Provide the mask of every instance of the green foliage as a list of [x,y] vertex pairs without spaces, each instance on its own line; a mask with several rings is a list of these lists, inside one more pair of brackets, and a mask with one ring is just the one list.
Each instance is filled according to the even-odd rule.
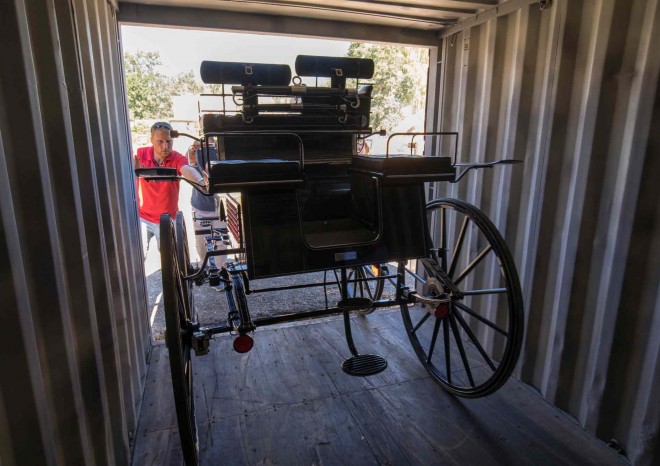
[[204,92],[204,85],[197,81],[192,70],[185,73],[181,73],[174,78],[171,83],[171,92],[173,95],[194,94],[200,94]]
[[147,121],[141,120],[130,120],[130,126],[132,145],[133,149],[150,145],[150,134],[151,120]]
[[366,58],[373,59],[375,64],[374,85],[371,107],[371,126],[376,130],[384,129],[390,131],[403,116],[401,111],[405,107],[410,106],[415,110],[422,110],[425,103],[428,59],[428,53],[426,49],[359,43],[351,43],[347,52],[347,57]]
[[179,74],[172,79],[157,71],[162,64],[159,53],[138,51],[134,54],[126,53],[124,55],[128,104],[132,119],[164,119],[171,118],[173,108],[172,95],[199,94],[205,91],[204,85],[197,80],[192,70]]
[[132,118],[138,119],[155,118],[166,118],[172,116],[172,101],[169,94],[170,83],[167,77],[157,71],[157,67],[161,65],[159,53],[138,51],[136,54],[124,53],[124,60],[126,72],[126,81],[128,104]]
[[223,89],[221,84],[204,84],[204,93],[213,94],[222,94]]

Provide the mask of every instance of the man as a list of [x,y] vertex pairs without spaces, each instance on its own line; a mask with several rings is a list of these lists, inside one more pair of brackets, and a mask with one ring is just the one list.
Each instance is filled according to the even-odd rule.
[[[193,189],[191,200],[192,214],[196,233],[195,240],[199,263],[201,263],[208,249],[206,238],[209,234],[197,234],[198,231],[203,231],[212,228],[216,230],[228,228],[226,222],[218,219],[219,215],[215,202],[215,196],[206,196]],[[201,152],[200,143],[196,140],[188,149],[188,158],[190,166],[200,170],[198,163],[198,156]],[[221,268],[225,261],[224,256],[209,256],[208,268]],[[209,145],[208,150],[212,159],[217,159],[217,153],[211,138],[208,142]],[[225,250],[226,246],[223,242],[219,241],[214,244],[215,250]]]
[[[179,181],[149,181],[138,177],[136,181],[136,187],[138,195],[138,204],[141,226],[143,249],[143,260],[146,256],[151,238],[155,236],[158,249],[160,249],[160,228],[159,224],[161,214],[168,213],[173,219],[178,209],[179,187]],[[151,128],[151,147],[139,148],[134,158],[134,168],[159,167],[177,168],[177,174],[199,184],[203,184],[204,180],[201,174],[196,170],[188,165],[187,159],[181,154],[172,150],[173,141],[170,134],[172,128],[170,124],[163,122],[157,122]]]

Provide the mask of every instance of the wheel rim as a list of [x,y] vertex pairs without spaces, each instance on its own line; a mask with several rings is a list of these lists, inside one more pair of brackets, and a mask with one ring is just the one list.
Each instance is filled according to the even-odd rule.
[[179,267],[179,254],[177,250],[176,233],[169,215],[165,214],[161,218],[160,224],[161,234],[161,256],[163,291],[163,298],[166,322],[166,333],[165,338],[169,356],[172,383],[180,437],[184,459],[187,465],[198,465],[198,441],[194,407],[192,362],[191,357],[190,320],[186,313],[192,308],[183,269]]
[[[348,297],[361,297],[368,298],[373,301],[381,299],[384,288],[384,280],[372,280],[370,279],[388,274],[388,270],[386,265],[376,264],[372,264],[349,268],[347,272],[347,279],[350,281],[355,280],[355,282],[348,284]],[[377,307],[371,306],[367,308],[356,311],[362,315],[367,315],[372,313]]]
[[[176,215],[174,228],[175,234],[175,248],[180,272],[184,275],[190,275],[194,272],[192,266],[190,259],[190,250],[188,246],[188,240],[185,222],[182,212],[178,211]],[[193,293],[193,284],[192,280],[183,280],[183,285],[185,312],[185,319],[192,320],[195,315]]]
[[440,244],[434,245],[438,251],[419,261],[425,278],[421,294],[448,301],[434,306],[401,306],[405,327],[416,354],[431,375],[448,391],[466,397],[484,396],[495,391],[507,380],[516,364],[522,341],[523,315],[522,295],[516,270],[510,251],[496,228],[482,212],[468,203],[451,199],[441,199],[427,205],[429,220],[438,226]]

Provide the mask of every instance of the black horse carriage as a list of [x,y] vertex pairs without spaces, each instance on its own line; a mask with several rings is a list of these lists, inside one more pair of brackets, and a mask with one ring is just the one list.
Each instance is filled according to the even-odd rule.
[[[347,374],[362,376],[378,373],[388,366],[383,356],[358,353],[352,338],[350,312],[369,313],[381,308],[399,306],[413,350],[431,375],[446,390],[459,396],[478,397],[493,393],[509,378],[519,355],[523,329],[523,303],[516,269],[507,245],[487,216],[471,204],[455,199],[426,199],[425,183],[456,182],[471,169],[515,162],[510,160],[472,165],[456,163],[458,133],[412,133],[409,137],[423,136],[435,155],[389,155],[390,137],[385,155],[359,155],[358,148],[373,132],[369,125],[372,85],[363,82],[373,77],[374,63],[367,59],[298,56],[292,85],[290,68],[286,65],[203,62],[201,71],[203,81],[222,85],[223,111],[204,115],[201,162],[206,184],[194,187],[207,195],[223,196],[219,215],[227,221],[228,231],[209,229],[205,233],[210,249],[200,268],[191,265],[184,220],[180,212],[173,220],[166,214],[161,217],[161,255],[167,343],[181,440],[186,464],[197,464],[198,450],[193,395],[192,353],[207,354],[211,337],[224,333],[234,335],[234,350],[245,353],[253,347],[252,333],[259,327],[280,322],[343,313],[349,356],[341,365]],[[273,290],[252,287],[259,278],[330,270],[341,297],[335,305],[315,310],[253,320],[249,314],[249,294]],[[224,324],[204,326],[197,321],[193,297],[195,283],[223,287],[229,313]],[[179,179],[168,169],[137,169],[137,175],[156,181]],[[227,262],[220,268],[207,266],[209,257],[226,256]],[[278,289],[328,286],[326,281]],[[317,77],[316,86],[303,85],[301,77]],[[214,247],[232,237],[231,245],[224,250]],[[385,285],[394,290],[391,296],[383,299]],[[211,161],[211,146],[219,156]],[[330,83],[319,87],[318,77]]]

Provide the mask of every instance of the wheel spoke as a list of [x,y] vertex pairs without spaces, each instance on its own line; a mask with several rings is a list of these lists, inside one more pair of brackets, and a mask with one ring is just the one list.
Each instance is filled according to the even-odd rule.
[[496,331],[508,338],[509,336],[508,332],[507,332],[496,325],[492,322],[486,319],[478,314],[473,310],[466,305],[457,301],[454,301],[453,304],[462,310],[491,328]]
[[496,371],[496,368],[491,359],[485,351],[481,344],[477,339],[472,330],[460,314],[456,313],[453,315],[465,331],[468,336],[472,342],[484,359],[485,361],[493,371]]
[[441,213],[440,224],[441,235],[440,238],[440,246],[442,249],[446,249],[447,243],[447,237],[446,214],[446,209],[442,208],[440,212]]
[[508,290],[505,288],[490,288],[492,289],[471,290],[465,291],[461,291],[462,294],[467,296],[474,295],[498,294],[502,294],[507,292]]
[[[364,286],[370,299],[373,301],[374,299],[374,295],[372,291],[371,287],[368,281],[365,281],[365,286]],[[364,274],[364,278],[367,279],[366,274]]]
[[434,327],[433,333],[429,350],[427,357],[427,363],[430,363],[433,355],[433,353],[437,339],[438,334],[441,321],[441,319],[436,319],[436,321]]
[[413,333],[414,334],[421,326],[431,315],[432,314],[426,313],[413,329],[411,333]]
[[492,249],[492,247],[489,243],[489,245],[485,247],[473,261],[462,271],[454,282],[455,285],[458,285],[470,272]]
[[465,216],[461,227],[452,258],[452,259],[448,273],[449,277],[453,277],[454,272],[457,265],[465,235],[467,228],[469,217]]
[[446,209],[442,208],[441,211],[441,245],[440,245],[442,253],[441,262],[443,269],[446,270],[447,268],[447,240],[448,242],[447,233],[447,222]]
[[452,332],[458,348],[460,353],[461,358],[467,374],[471,387],[475,388],[475,385],[469,364],[467,358],[467,356],[460,337],[459,331],[457,327],[456,323],[452,315],[448,316],[452,328]]
[[[415,273],[411,270],[407,268],[405,268],[405,273],[406,273],[410,274],[413,278],[423,284],[427,283],[426,282],[426,280],[422,277]],[[420,259],[421,262],[428,259]]]
[[333,272],[335,277],[335,281],[341,293],[341,289],[342,287],[341,282],[336,269],[333,269]]
[[430,278],[438,278],[438,275],[436,271],[439,266],[435,260],[426,258],[422,258],[424,259],[419,259]]
[[445,358],[445,362],[447,378],[448,383],[451,384],[451,372],[450,351],[449,328],[449,323],[447,319],[443,319],[443,334],[444,338]]
[[359,284],[360,292],[360,296],[364,296],[364,290],[365,288],[369,288],[368,284],[364,280],[366,277],[364,273],[363,267],[359,267],[358,269],[359,271],[357,275],[359,275],[360,280]]

